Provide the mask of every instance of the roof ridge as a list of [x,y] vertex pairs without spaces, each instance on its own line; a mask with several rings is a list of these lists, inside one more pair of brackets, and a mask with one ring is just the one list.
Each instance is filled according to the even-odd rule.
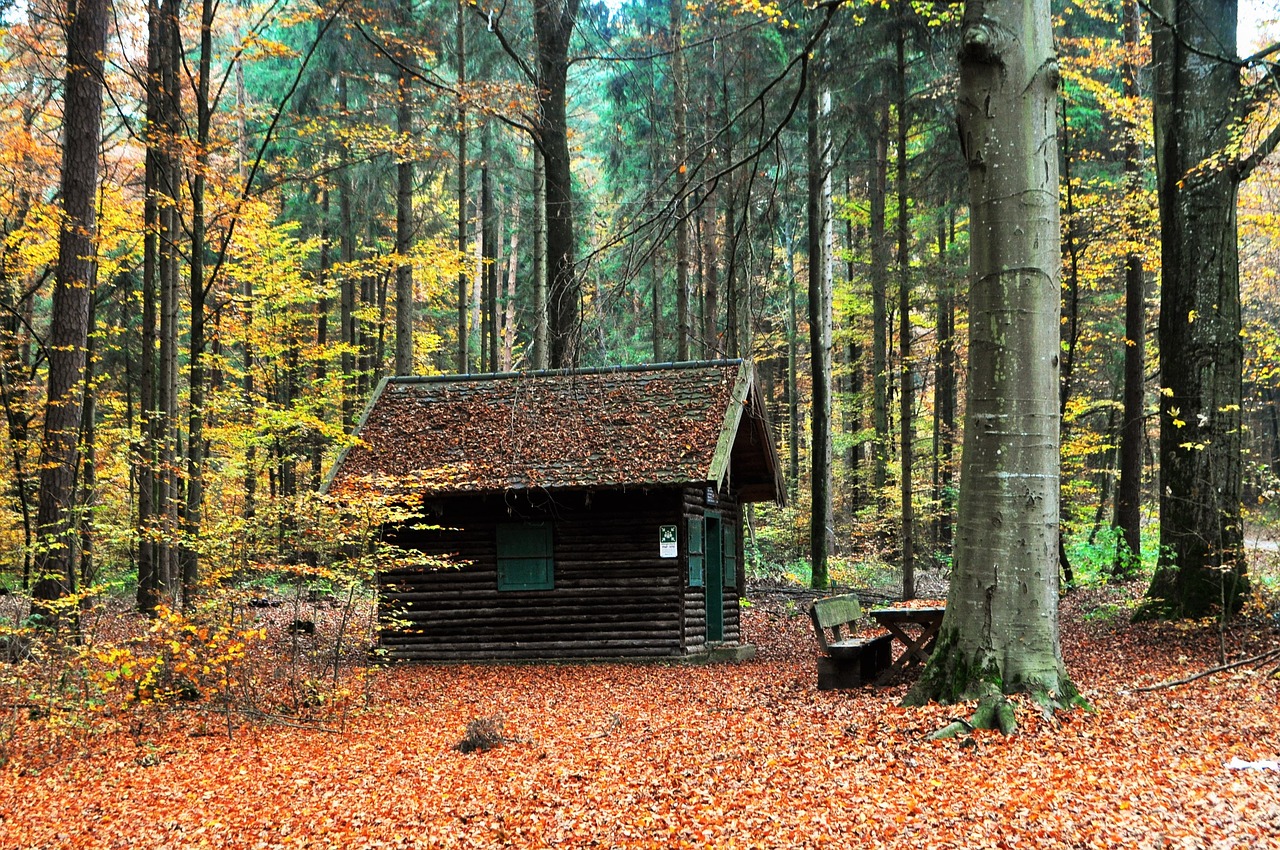
[[417,384],[528,378],[565,377],[685,370],[704,368],[740,366],[744,362],[744,358],[727,358],[712,360],[680,361],[651,364],[634,364],[610,366],[500,372],[492,373],[471,373],[424,376],[393,376],[383,379],[390,384]]

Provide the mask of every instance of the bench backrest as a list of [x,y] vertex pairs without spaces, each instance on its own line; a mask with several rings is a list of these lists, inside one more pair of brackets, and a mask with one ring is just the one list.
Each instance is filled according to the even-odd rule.
[[[862,608],[856,596],[850,594],[830,597],[815,600],[810,607],[810,615],[813,622],[817,639],[823,652],[829,652],[829,643],[842,640],[842,626],[851,624],[862,616]],[[826,629],[832,629],[832,638],[828,640]]]
[[849,594],[818,599],[813,602],[811,613],[816,625],[821,628],[828,628],[853,622],[861,618],[863,613],[859,600],[855,595]]

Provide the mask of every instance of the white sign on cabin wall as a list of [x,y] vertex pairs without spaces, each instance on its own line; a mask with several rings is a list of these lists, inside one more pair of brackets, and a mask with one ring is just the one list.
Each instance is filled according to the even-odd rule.
[[673,525],[664,525],[660,527],[659,541],[660,545],[660,558],[675,558],[678,556],[677,535],[677,526]]

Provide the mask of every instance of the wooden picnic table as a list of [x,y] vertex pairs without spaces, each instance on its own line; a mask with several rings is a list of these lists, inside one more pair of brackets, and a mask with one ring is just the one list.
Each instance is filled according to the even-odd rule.
[[932,650],[945,613],[945,607],[896,607],[875,609],[868,612],[869,616],[889,632],[904,647],[904,651],[889,669],[901,669],[917,664],[924,664]]

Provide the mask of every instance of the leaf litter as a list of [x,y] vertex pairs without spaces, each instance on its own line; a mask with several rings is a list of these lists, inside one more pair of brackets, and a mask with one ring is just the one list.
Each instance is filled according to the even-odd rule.
[[[706,666],[595,664],[399,666],[375,672],[365,703],[347,718],[343,733],[259,723],[241,723],[230,737],[197,733],[207,720],[194,711],[173,711],[131,733],[128,724],[80,737],[76,746],[41,756],[20,712],[4,727],[9,763],[0,773],[0,848],[155,848],[824,847],[845,844],[875,848],[1063,847],[1186,848],[1280,847],[1280,774],[1272,770],[1227,770],[1228,764],[1280,757],[1276,678],[1241,669],[1146,694],[1137,689],[1216,665],[1219,631],[1086,616],[1095,602],[1087,590],[1068,596],[1063,607],[1063,656],[1092,708],[1045,719],[1029,704],[1020,709],[1017,735],[980,732],[952,741],[926,741],[928,734],[969,711],[965,706],[898,707],[909,679],[847,691],[817,692],[814,639],[801,607],[763,598],[744,612],[744,629],[760,651],[751,663]],[[1232,634],[1242,657],[1275,642],[1265,622]],[[468,735],[483,746],[459,747]]]

